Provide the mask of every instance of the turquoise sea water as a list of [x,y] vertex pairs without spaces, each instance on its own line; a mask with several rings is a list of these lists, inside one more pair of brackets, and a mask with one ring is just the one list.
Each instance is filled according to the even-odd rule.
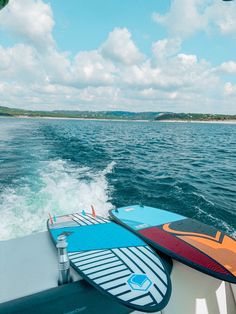
[[173,211],[215,226],[236,238],[236,125],[224,124],[133,122],[28,119],[0,118],[0,214],[1,220],[0,239],[7,239],[45,230],[48,214],[64,214],[84,209],[90,211],[90,204],[94,205],[98,213],[105,214],[110,208],[140,203]]

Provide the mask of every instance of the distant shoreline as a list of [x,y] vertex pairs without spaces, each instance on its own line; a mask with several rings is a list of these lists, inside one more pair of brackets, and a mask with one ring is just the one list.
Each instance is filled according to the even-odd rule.
[[43,116],[45,117],[39,116],[15,116],[15,118],[25,118],[29,119],[34,118],[41,119],[58,120],[80,120],[85,121],[83,120],[94,121],[118,121],[137,122],[151,122],[148,120],[139,120],[125,119],[121,119],[97,118],[90,118],[68,117],[50,117]]
[[85,120],[92,121],[114,121],[121,122],[119,121],[130,122],[155,122],[157,121],[152,120],[126,119],[122,119],[96,118],[91,118],[67,117],[61,117],[39,116],[0,116],[0,118],[7,118],[26,119],[39,119],[58,120],[78,120],[87,121]]
[[18,116],[0,116],[0,117],[5,118],[29,119],[38,119],[59,120],[78,120],[87,121],[85,120],[92,121],[101,121],[128,122],[144,122],[169,123],[192,123],[219,124],[236,124],[236,120],[226,120],[222,121],[216,120],[152,120],[132,119],[124,119],[94,118],[89,118],[69,117],[63,117],[37,116],[28,116],[20,115]]
[[54,119],[88,120],[101,121],[124,121],[157,122],[194,123],[236,123],[236,114],[222,114],[200,113],[186,113],[164,112],[146,111],[142,112],[120,111],[96,111],[60,110],[46,111],[40,110],[36,111],[32,110],[28,110],[16,108],[4,107],[0,106],[0,116],[4,116],[20,118],[31,118]]
[[159,122],[164,123],[162,122],[179,123],[207,123],[212,124],[210,123],[225,124],[236,124],[236,120],[226,120],[222,121],[218,120],[159,120],[154,122]]

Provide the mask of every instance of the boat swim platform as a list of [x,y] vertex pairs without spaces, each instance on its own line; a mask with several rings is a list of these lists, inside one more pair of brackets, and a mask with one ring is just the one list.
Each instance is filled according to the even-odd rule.
[[[73,308],[75,313],[110,313],[114,314],[131,313],[142,313],[137,311],[133,311],[103,295],[88,284],[71,268],[71,272],[73,283],[58,287],[58,271],[57,252],[47,231],[19,238],[5,241],[0,241],[0,313],[8,314],[21,313],[34,313],[53,313],[66,313],[71,314]],[[171,274],[172,286],[172,295],[168,304],[159,314],[236,314],[236,286],[219,280],[204,274],[176,261],[173,261],[173,269]],[[89,306],[82,305],[86,301]]]

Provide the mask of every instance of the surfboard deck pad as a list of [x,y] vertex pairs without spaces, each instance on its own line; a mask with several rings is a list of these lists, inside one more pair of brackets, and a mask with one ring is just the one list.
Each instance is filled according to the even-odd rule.
[[232,238],[215,228],[204,224],[200,222],[175,213],[156,208],[146,206],[133,205],[110,211],[110,215],[114,220],[132,231],[138,235],[154,248],[187,265],[198,270],[221,280],[227,281],[232,283],[236,283],[236,241]]
[[171,293],[171,284],[169,275],[164,261],[142,240],[131,232],[119,225],[105,218],[86,213],[87,214],[76,213],[74,214],[56,217],[56,221],[48,220],[48,229],[55,245],[58,237],[63,234],[67,236],[68,248],[68,254],[72,267],[87,281],[97,289],[108,296],[130,308],[146,312],[152,312],[159,311],[165,307],[169,300]]

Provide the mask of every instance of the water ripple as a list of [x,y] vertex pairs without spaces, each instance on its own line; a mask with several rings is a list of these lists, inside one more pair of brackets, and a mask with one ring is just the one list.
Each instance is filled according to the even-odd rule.
[[48,211],[61,214],[80,209],[89,209],[90,204],[94,204],[98,211],[105,213],[111,207],[140,203],[173,211],[215,226],[234,236],[236,228],[236,125],[163,123],[119,122],[24,119],[1,119],[0,150],[0,212],[4,220],[4,226],[0,234],[0,238],[9,238],[45,229],[45,223]]

